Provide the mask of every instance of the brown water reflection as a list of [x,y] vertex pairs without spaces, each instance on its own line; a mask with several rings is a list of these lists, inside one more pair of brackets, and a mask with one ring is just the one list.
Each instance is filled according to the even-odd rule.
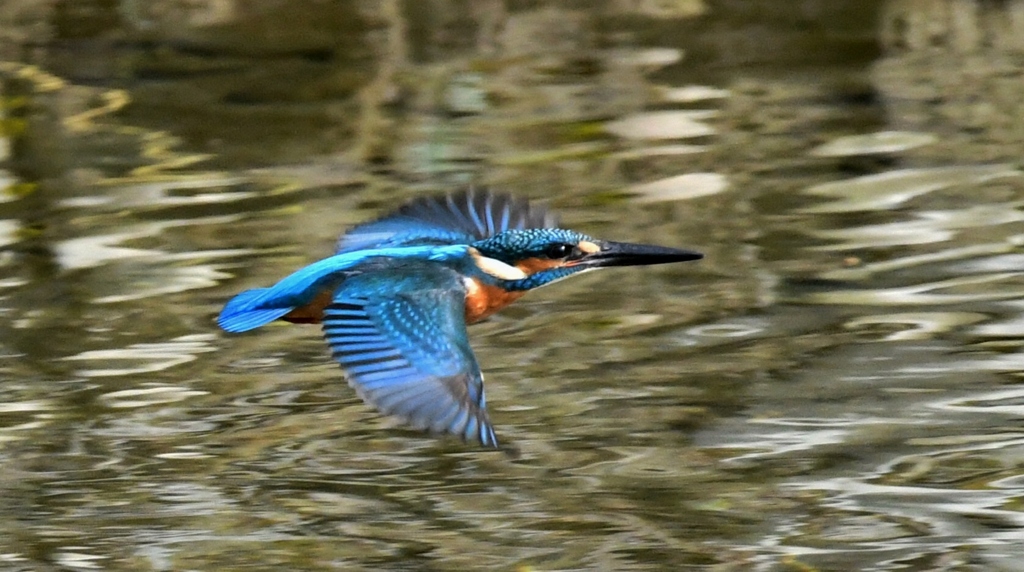
[[[4,569],[223,570],[245,568],[377,570],[1015,570],[1024,551],[1024,393],[1020,389],[1022,200],[1014,94],[1021,72],[1001,31],[989,44],[915,13],[911,3],[887,2],[875,30],[876,3],[664,2],[540,3],[295,3],[170,2],[60,3],[55,13],[29,2],[2,4],[0,87],[0,495],[0,561]],[[551,202],[570,226],[600,236],[696,247],[709,255],[697,266],[592,274],[540,291],[470,332],[488,381],[491,415],[518,455],[487,452],[396,427],[361,404],[345,384],[313,327],[271,327],[254,335],[226,337],[212,319],[229,296],[327,254],[340,230],[416,194],[468,182],[488,183]],[[982,19],[958,18],[982,29],[1014,9],[977,3]]]

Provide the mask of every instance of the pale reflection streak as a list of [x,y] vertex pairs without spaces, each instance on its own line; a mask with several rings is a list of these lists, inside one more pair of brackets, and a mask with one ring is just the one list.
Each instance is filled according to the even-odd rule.
[[[979,394],[953,399],[934,402],[928,405],[931,407],[948,411],[982,413],[989,414],[998,413],[1024,417],[1024,389],[1013,389],[1009,390]],[[1014,362],[1024,370],[1024,357],[1018,357]],[[983,362],[974,362],[978,366],[982,366]],[[1024,439],[1018,443],[1024,446]],[[1010,404],[1004,404],[1008,402],[1017,402]]]
[[[130,261],[140,266],[136,273],[132,267],[111,270],[111,276],[117,278],[118,293],[99,296],[92,301],[100,304],[129,301],[214,286],[230,276],[213,265],[202,263],[209,260],[239,257],[252,252],[247,249],[223,249],[178,253],[124,246],[127,242],[158,236],[170,228],[210,224],[221,224],[236,219],[232,217],[210,217],[187,220],[176,220],[138,224],[116,233],[70,239],[56,244],[54,248],[58,262],[66,271],[94,268],[118,262]],[[189,262],[184,265],[171,265],[178,261]]]
[[723,459],[728,462],[784,456],[791,453],[811,450],[822,446],[842,443],[858,428],[868,426],[891,426],[895,424],[916,424],[905,420],[886,418],[853,418],[833,419],[811,418],[777,418],[775,419],[751,419],[747,423],[753,426],[761,426],[790,428],[761,433],[751,430],[746,433],[751,440],[734,442],[715,446],[715,449],[725,450],[732,449],[745,451],[739,455]]
[[59,409],[56,404],[48,400],[30,400],[0,404],[0,416],[11,416],[13,421],[24,419],[21,414],[32,413],[31,420],[0,427],[0,443],[15,441],[27,438],[30,434],[23,434],[22,432],[41,428],[51,423],[55,415],[49,412]]
[[194,334],[179,337],[163,343],[146,343],[134,344],[124,348],[86,351],[63,359],[70,361],[82,361],[98,363],[102,366],[107,366],[118,363],[126,363],[123,367],[99,367],[92,369],[80,369],[75,372],[84,377],[108,377],[157,372],[198,359],[198,354],[216,351],[217,347],[211,344],[217,337],[213,334]]
[[0,220],[0,247],[6,246],[14,243],[18,241],[17,233],[20,227],[19,223],[14,220]]
[[1005,282],[1022,277],[1022,273],[997,273],[980,276],[968,276],[935,281],[911,286],[862,290],[837,290],[811,293],[801,299],[808,303],[834,305],[868,305],[889,306],[912,305],[935,305],[1004,300],[1020,298],[1020,294],[1012,288],[1004,287],[992,292],[970,293],[935,293],[941,290]]
[[649,48],[647,49],[641,49],[619,50],[608,54],[610,59],[620,64],[631,66],[654,68],[658,68],[674,64],[678,62],[682,59],[683,55],[682,51],[676,48]]
[[14,402],[4,403],[0,403],[0,414],[17,413],[45,411],[54,409],[56,405],[50,401],[44,400],[33,400],[31,401]]
[[635,196],[632,200],[639,204],[645,204],[693,199],[719,193],[727,189],[729,185],[725,175],[710,173],[688,173],[632,186],[627,191]]
[[57,244],[55,248],[57,255],[58,262],[63,269],[70,270],[95,267],[111,261],[142,257],[155,257],[165,254],[161,251],[114,246],[127,241],[137,239],[155,234],[160,231],[139,231],[131,233],[122,233],[76,238]]
[[[129,241],[155,237],[172,228],[223,224],[238,219],[234,215],[177,220],[161,221],[130,225],[126,230],[123,226],[115,233],[74,238],[63,241],[54,246],[58,262],[63,269],[70,270],[96,267],[109,262],[131,258],[168,258],[183,255],[176,255],[160,250],[132,248],[119,245]],[[214,256],[234,256],[248,253],[244,250],[217,250],[215,251],[198,251],[184,255],[186,259]]]
[[976,228],[987,227],[1024,221],[1024,214],[1014,208],[1018,205],[1010,204],[987,205],[952,211],[925,211],[913,213],[915,219],[885,224],[854,227],[832,230],[814,230],[809,232],[813,236],[829,240],[840,240],[838,243],[814,247],[818,250],[828,251],[924,244],[948,241],[959,231]]
[[912,519],[926,519],[937,534],[955,536],[960,534],[955,522],[950,522],[949,515],[994,517],[1008,525],[1024,528],[1024,513],[995,507],[1005,506],[1021,495],[1019,490],[993,489],[938,488],[924,486],[879,484],[851,478],[840,478],[831,480],[789,484],[789,487],[800,490],[828,491],[834,494],[828,503],[849,510],[859,510],[905,516]]
[[[96,296],[94,303],[112,303],[130,301],[213,286],[230,276],[204,261],[245,255],[250,251],[242,249],[225,249],[177,253],[160,250],[125,246],[128,242],[152,239],[173,228],[229,224],[243,215],[224,215],[154,221],[118,226],[116,232],[73,238],[56,243],[53,247],[58,264],[65,270],[89,269],[124,261],[135,262],[137,266],[119,267],[100,277],[117,280],[117,293]],[[106,179],[97,185],[103,194],[67,198],[60,204],[64,207],[101,209],[105,207],[131,208],[137,211],[228,203],[259,196],[256,191],[237,189],[249,180],[244,177],[215,172],[194,174],[158,175],[135,176],[124,179]],[[185,261],[189,264],[171,265],[175,261]],[[0,227],[0,245],[4,234]]]
[[104,567],[99,563],[104,560],[109,560],[108,556],[93,555],[81,552],[61,551],[56,554],[56,561],[58,565],[73,569],[88,570],[97,570]]
[[670,111],[652,111],[635,114],[607,123],[604,128],[610,133],[626,139],[643,140],[654,140],[681,139],[703,137],[717,134],[717,130],[703,121],[717,117],[718,112],[714,110],[672,110]]
[[[821,277],[830,280],[863,280],[877,274],[916,267],[928,264],[953,261],[975,259],[981,256],[1002,254],[1014,250],[1014,245],[1008,242],[1002,242],[943,249],[937,252],[918,254],[869,263],[854,267],[829,270],[820,274]],[[1009,270],[1007,267],[1000,270]]]
[[[240,176],[217,173],[203,173],[195,175],[155,176],[148,180],[144,178],[118,179],[108,179],[101,182],[106,188],[104,194],[64,199],[60,204],[65,207],[115,205],[119,208],[132,207],[147,209],[169,207],[226,203],[234,202],[255,197],[259,195],[256,191],[234,190],[218,190],[243,185],[249,181],[245,178]],[[185,194],[181,191],[199,191]]]
[[961,166],[898,170],[821,184],[805,189],[804,193],[835,199],[829,202],[800,209],[804,213],[838,213],[881,210],[896,207],[918,196],[958,185],[977,184],[1000,178],[1022,176],[1023,172],[1006,163],[1001,165]]
[[985,338],[1024,338],[1024,302],[1015,301],[1003,303],[1006,307],[1012,309],[1009,317],[996,321],[992,321],[986,324],[978,326],[973,329],[972,334]]
[[[942,372],[961,372],[966,373],[988,371],[986,372],[1009,373],[1013,374],[1024,372],[1024,354],[1019,353],[996,354],[987,356],[983,359],[962,359],[948,365],[944,364],[941,369]],[[923,371],[931,371],[924,368],[917,368]],[[1024,413],[1023,409],[1018,412]]]
[[662,86],[658,90],[662,100],[666,102],[677,103],[690,103],[715,99],[725,99],[732,95],[730,91],[725,89],[710,86],[700,85],[690,85],[678,87]]
[[[641,145],[659,142],[712,136],[717,134],[719,130],[705,122],[718,116],[718,111],[713,109],[678,109],[646,111],[619,118],[605,124],[605,129],[608,133],[629,141],[639,141]],[[720,193],[729,187],[728,179],[722,174],[711,172],[694,172],[674,175],[632,185],[626,191],[637,204],[644,204],[688,200]],[[702,86],[690,86],[677,88],[662,85],[660,93],[665,103],[681,103],[728,97],[730,92]],[[675,144],[647,145],[639,149],[631,149],[616,155],[623,159],[678,155],[705,151],[707,147],[677,143]],[[657,62],[668,63],[669,53],[644,51],[640,53],[649,58],[657,55]],[[640,57],[634,55],[633,61]]]
[[936,335],[951,331],[959,327],[979,322],[987,318],[985,314],[978,313],[949,311],[951,312],[913,312],[867,315],[857,317],[845,322],[844,327],[854,330],[868,326],[903,326],[901,330],[884,336],[878,341],[900,341],[933,339]]
[[846,157],[864,155],[897,153],[936,142],[938,138],[934,134],[928,133],[901,131],[883,131],[874,133],[841,137],[815,148],[811,151],[812,155],[823,157]]
[[[198,264],[182,267],[161,267],[145,269],[145,284],[133,284],[130,293],[101,296],[92,301],[96,303],[112,303],[136,300],[215,286],[223,280],[232,277],[227,273],[223,272],[209,265]],[[239,251],[209,251],[201,253],[190,253],[189,259],[194,258],[207,258],[211,256],[223,257],[227,256],[232,257],[237,255]]]
[[115,391],[103,395],[98,399],[107,406],[113,408],[135,408],[181,401],[191,397],[205,395],[209,393],[205,391],[189,390],[180,387],[168,386],[158,386],[138,389]]

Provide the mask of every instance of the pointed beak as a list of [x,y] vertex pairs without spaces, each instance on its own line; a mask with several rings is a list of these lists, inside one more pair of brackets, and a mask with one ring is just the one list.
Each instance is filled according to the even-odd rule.
[[692,251],[660,246],[606,241],[595,242],[602,248],[598,251],[584,255],[580,260],[580,265],[596,268],[602,267],[648,265],[663,264],[698,260],[704,257],[703,253]]

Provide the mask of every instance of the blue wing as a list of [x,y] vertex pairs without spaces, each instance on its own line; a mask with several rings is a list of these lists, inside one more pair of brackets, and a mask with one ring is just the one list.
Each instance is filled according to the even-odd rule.
[[430,247],[426,246],[376,249],[339,254],[311,264],[284,278],[272,287],[249,290],[238,294],[227,303],[218,318],[218,324],[227,332],[243,332],[259,327],[284,316],[293,310],[310,302],[325,288],[333,288],[345,278],[347,274],[368,263],[383,260],[419,260],[441,262],[465,256],[466,247],[457,245],[449,247]]
[[484,239],[509,229],[548,228],[556,226],[555,216],[521,198],[473,189],[469,189],[457,193],[416,199],[377,220],[357,226],[341,237],[337,247],[337,253],[350,252],[370,248],[422,245],[467,244]]
[[482,375],[469,345],[464,317],[465,290],[456,272],[439,266],[406,261],[385,272],[358,274],[347,279],[336,292],[332,304],[325,309],[323,324],[325,336],[352,385],[364,400],[384,413],[395,416],[415,427],[437,433],[449,433],[493,447],[497,447],[497,439],[487,414]]

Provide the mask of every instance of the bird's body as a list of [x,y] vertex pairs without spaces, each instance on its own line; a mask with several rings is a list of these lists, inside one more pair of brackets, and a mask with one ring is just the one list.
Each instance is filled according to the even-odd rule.
[[437,433],[451,433],[487,446],[497,446],[497,440],[487,414],[481,372],[469,344],[466,325],[485,318],[521,297],[527,291],[583,271],[604,266],[650,264],[700,259],[699,253],[669,248],[600,241],[576,232],[555,227],[553,218],[544,210],[504,195],[470,191],[445,196],[416,200],[375,221],[357,226],[339,239],[337,254],[301,269],[269,288],[244,291],[228,302],[217,321],[225,331],[243,332],[279,319],[296,323],[323,323],[324,335],[354,388],[366,402],[413,425]]

